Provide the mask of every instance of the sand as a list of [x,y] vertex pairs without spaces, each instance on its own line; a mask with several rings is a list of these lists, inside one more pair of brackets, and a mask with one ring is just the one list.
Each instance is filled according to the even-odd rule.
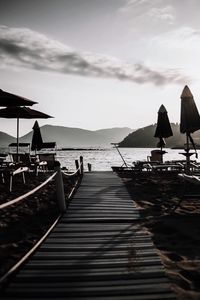
[[[51,181],[47,186],[28,198],[18,205],[14,205],[6,209],[0,210],[0,277],[24,255],[37,241],[46,231],[56,219],[59,214],[58,207],[55,196],[55,182]],[[8,184],[0,183],[1,194],[0,197],[0,204],[16,198],[16,197],[24,194],[46,180],[51,174],[47,173],[40,173],[38,177],[30,173],[26,173],[26,184],[23,185],[21,175],[15,176],[13,183],[13,190],[10,194]],[[64,179],[64,187],[66,196],[69,194],[75,182],[76,178],[68,180]]]
[[[154,243],[165,267],[168,275],[172,284],[172,287],[178,299],[183,300],[195,300],[200,299],[200,186],[196,186],[189,184],[184,185],[175,175],[170,174],[165,176],[148,176],[142,177],[138,176],[132,179],[124,179],[128,189],[136,203],[140,207],[143,218],[141,222],[141,226],[148,230],[151,234]],[[191,194],[196,195],[195,197]]]

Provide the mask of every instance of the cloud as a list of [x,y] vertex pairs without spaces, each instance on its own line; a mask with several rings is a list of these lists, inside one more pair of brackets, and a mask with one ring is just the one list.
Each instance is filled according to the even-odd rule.
[[[123,6],[119,8],[119,12],[129,14],[135,18],[141,18],[145,20],[148,19],[155,22],[160,21],[167,22],[165,23],[171,24],[174,22],[175,18],[175,8],[170,5],[164,6],[163,5],[163,1],[161,0],[151,0],[153,1],[147,0],[127,0],[123,5]],[[165,5],[168,1],[169,0],[165,1]]]
[[174,30],[169,31],[160,35],[156,36],[152,39],[152,43],[156,43],[165,47],[169,48],[173,51],[177,49],[177,50],[183,52],[181,53],[186,53],[191,56],[194,55],[195,50],[196,51],[200,52],[200,30],[195,29],[191,27],[188,27],[184,26],[186,27],[181,27]]
[[171,83],[175,83],[182,84],[186,82],[187,78],[174,69],[164,70],[154,70],[142,64],[133,64],[125,63],[111,57],[86,52],[80,53],[69,47],[49,38],[46,36],[25,28],[10,28],[6,26],[0,26],[0,53],[1,67],[17,67],[30,68],[38,70],[59,72],[60,73],[94,77],[115,78],[121,80],[129,80],[139,84],[150,83],[157,85],[165,85]]
[[[181,74],[187,74],[193,81],[199,81],[200,78],[199,73],[198,59],[200,50],[200,31],[195,29],[191,27],[181,27],[155,36],[150,40],[146,49],[148,52],[149,57],[151,57],[151,63],[155,66],[162,66],[164,61],[166,66],[176,67],[176,69],[181,70]],[[187,84],[187,81],[184,82]]]
[[175,19],[174,12],[174,10],[172,6],[165,6],[167,7],[159,8],[154,7],[150,9],[147,13],[150,17],[158,20],[162,20],[166,21],[170,24],[174,24],[173,23]]

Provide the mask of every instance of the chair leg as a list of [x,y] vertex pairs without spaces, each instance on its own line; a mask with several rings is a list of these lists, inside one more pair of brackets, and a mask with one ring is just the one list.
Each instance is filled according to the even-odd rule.
[[1,175],[2,179],[2,180],[3,185],[5,182],[4,175],[2,171]]
[[13,175],[11,173],[10,178],[10,180],[9,191],[12,192],[12,187]]
[[23,183],[25,184],[26,183],[25,180],[25,175],[23,171],[22,173]]
[[40,166],[36,165],[35,170],[35,175],[38,176],[38,171],[39,167]]

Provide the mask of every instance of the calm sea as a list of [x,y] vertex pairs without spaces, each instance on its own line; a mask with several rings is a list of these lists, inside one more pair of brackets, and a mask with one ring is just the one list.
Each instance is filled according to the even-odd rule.
[[[57,154],[57,158],[61,163],[62,166],[67,167],[71,171],[75,170],[75,159],[79,159],[80,156],[83,156],[85,165],[87,168],[87,163],[92,163],[92,170],[95,171],[111,170],[111,166],[122,166],[123,162],[120,156],[115,148],[111,148],[113,149],[108,149],[88,151],[58,151]],[[146,148],[121,148],[120,150],[126,162],[131,165],[133,161],[142,160],[146,160],[150,153],[154,149]],[[185,157],[179,153],[184,151],[179,149],[180,150],[174,149],[174,150],[165,148],[167,152],[164,156],[164,161],[171,160],[181,160]]]

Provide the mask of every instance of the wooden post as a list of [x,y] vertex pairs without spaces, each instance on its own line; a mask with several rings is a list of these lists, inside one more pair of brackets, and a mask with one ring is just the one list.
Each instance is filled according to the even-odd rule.
[[60,212],[62,213],[66,211],[66,203],[65,199],[64,190],[62,174],[61,170],[60,163],[61,162],[57,161],[55,163],[55,171],[57,171],[56,180],[56,196]]
[[[79,161],[77,160],[75,160],[76,169],[78,170],[79,168]],[[81,171],[79,169],[78,174],[79,175],[81,175]]]
[[88,171],[91,172],[92,168],[92,166],[89,162],[88,164]]
[[83,176],[84,169],[83,162],[83,156],[80,156],[80,160],[81,170],[81,176]]

